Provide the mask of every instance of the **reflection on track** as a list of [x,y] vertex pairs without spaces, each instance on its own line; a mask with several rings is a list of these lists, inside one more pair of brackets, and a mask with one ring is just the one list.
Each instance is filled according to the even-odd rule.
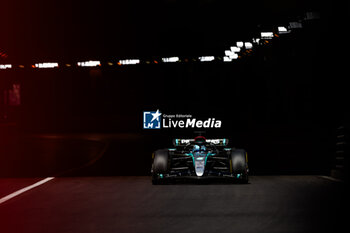
[[213,183],[193,183],[152,186],[149,177],[68,177],[58,178],[11,200],[0,207],[1,233],[42,232],[102,232],[106,233],[113,232],[285,232],[335,232],[343,228],[347,217],[341,213],[345,209],[346,199],[345,184],[328,180],[317,176],[252,176],[248,185]]

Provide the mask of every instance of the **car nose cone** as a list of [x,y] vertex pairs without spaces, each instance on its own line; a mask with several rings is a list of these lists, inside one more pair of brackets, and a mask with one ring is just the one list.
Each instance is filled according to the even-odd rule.
[[205,168],[205,162],[203,157],[199,157],[201,158],[197,158],[195,161],[195,169],[196,175],[200,177],[203,176]]

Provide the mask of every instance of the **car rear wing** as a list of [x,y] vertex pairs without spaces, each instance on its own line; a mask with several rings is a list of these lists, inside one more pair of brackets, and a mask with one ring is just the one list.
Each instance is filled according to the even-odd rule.
[[[224,138],[222,139],[206,139],[207,144],[208,143],[211,143],[217,146],[227,146],[229,141],[228,139]],[[185,146],[194,142],[196,140],[192,139],[173,139],[173,145],[176,146]]]

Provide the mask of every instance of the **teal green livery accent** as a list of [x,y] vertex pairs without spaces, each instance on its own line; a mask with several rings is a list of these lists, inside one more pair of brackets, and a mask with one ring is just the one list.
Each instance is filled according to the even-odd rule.
[[205,159],[205,167],[206,165],[208,156],[213,156],[217,154],[215,153],[208,153]]
[[[186,156],[191,156],[193,161],[193,165],[195,166],[195,159],[193,153],[185,153]],[[206,166],[208,156],[213,156],[217,154],[215,153],[207,153],[205,157],[205,164]]]

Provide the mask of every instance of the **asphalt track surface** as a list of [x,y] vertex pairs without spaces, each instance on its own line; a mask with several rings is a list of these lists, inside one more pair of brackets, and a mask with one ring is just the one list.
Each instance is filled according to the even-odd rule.
[[[238,184],[210,182],[195,182],[155,186],[151,185],[150,177],[66,177],[56,178],[36,188],[22,194],[0,205],[0,233],[18,233],[25,232],[46,233],[50,232],[57,233],[73,232],[78,233],[99,232],[103,233],[130,232],[283,232],[344,232],[348,222],[347,212],[341,212],[348,209],[346,198],[345,184],[329,180],[316,176],[252,176],[249,184]],[[0,179],[0,183],[11,183],[18,187],[30,183],[28,179],[23,180],[19,179]],[[5,186],[2,186],[2,196],[6,193]]]

